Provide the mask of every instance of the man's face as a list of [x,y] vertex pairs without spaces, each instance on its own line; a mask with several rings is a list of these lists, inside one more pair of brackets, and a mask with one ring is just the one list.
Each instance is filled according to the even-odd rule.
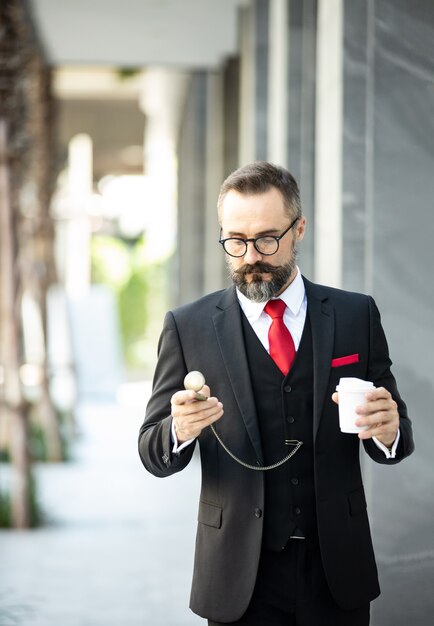
[[[296,242],[304,238],[305,218],[301,217],[295,225],[279,242],[279,250],[271,256],[260,254],[249,241],[246,254],[242,257],[225,256],[232,280],[244,295],[255,302],[264,302],[272,297],[280,294],[292,281],[296,274]],[[288,228],[293,219],[285,208],[283,197],[279,190],[273,187],[265,193],[250,195],[245,195],[233,190],[229,191],[223,201],[220,214],[222,231],[222,238],[237,237],[245,239],[268,235],[279,236]]]

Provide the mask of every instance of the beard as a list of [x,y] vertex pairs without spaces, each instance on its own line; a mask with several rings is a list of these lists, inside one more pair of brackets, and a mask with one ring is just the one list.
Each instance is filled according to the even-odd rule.
[[[253,302],[265,302],[279,293],[288,283],[291,276],[296,271],[297,250],[294,245],[290,259],[285,265],[275,266],[268,263],[260,261],[252,265],[246,264],[235,270],[231,265],[230,257],[227,261],[231,279],[241,293]],[[270,274],[271,278],[266,280],[262,277],[264,273]],[[250,280],[245,279],[249,274]]]

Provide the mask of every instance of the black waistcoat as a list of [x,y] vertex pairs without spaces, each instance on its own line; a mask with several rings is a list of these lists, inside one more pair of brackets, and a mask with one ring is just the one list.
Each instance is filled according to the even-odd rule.
[[281,550],[297,527],[308,537],[314,537],[316,533],[316,521],[313,466],[313,355],[311,325],[308,314],[294,363],[288,375],[284,377],[261,343],[244,315],[242,315],[244,337],[261,436],[265,464],[273,464],[288,454],[291,448],[285,445],[285,439],[295,439],[303,441],[303,445],[288,462],[278,468],[265,472],[264,544],[271,550]]

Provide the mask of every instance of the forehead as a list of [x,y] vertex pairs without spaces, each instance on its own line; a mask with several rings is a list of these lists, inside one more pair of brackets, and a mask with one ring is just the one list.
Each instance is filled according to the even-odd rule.
[[242,194],[234,190],[229,191],[222,202],[220,216],[222,228],[226,231],[239,232],[245,232],[249,231],[260,232],[270,229],[281,229],[286,223],[288,216],[283,197],[280,191],[274,187],[263,193],[253,194]]

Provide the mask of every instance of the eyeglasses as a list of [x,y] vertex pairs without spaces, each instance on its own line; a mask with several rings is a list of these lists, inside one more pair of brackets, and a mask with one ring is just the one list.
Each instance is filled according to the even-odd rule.
[[268,235],[255,238],[250,238],[246,239],[234,237],[222,239],[220,237],[219,242],[223,247],[224,251],[229,255],[233,257],[243,257],[247,252],[249,242],[253,243],[254,247],[261,255],[270,256],[275,254],[279,248],[279,243],[286,233],[290,231],[291,229],[300,218],[301,217],[297,217],[293,221],[281,235],[277,236]]

